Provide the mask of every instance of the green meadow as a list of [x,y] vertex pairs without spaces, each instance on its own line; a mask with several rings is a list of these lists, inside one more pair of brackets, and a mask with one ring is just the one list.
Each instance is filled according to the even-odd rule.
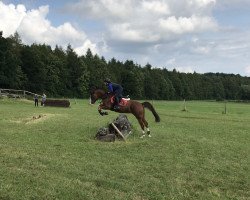
[[[0,200],[39,199],[101,199],[105,200],[114,199],[152,200],[173,199],[250,199],[250,104],[238,103],[227,103],[227,114],[221,114],[224,110],[224,103],[216,102],[187,101],[187,112],[183,112],[183,102],[177,101],[151,101],[161,118],[161,123],[155,123],[152,113],[146,110],[146,117],[150,126],[152,138],[147,137],[140,139],[140,127],[135,118],[128,114],[129,119],[133,126],[133,132],[126,142],[118,141],[111,143],[105,143],[93,140],[97,130],[111,122],[117,117],[118,113],[111,112],[106,116],[100,116],[97,110],[97,104],[89,105],[87,100],[71,100],[71,108],[39,107],[34,107],[33,101],[0,99]],[[40,119],[33,119],[40,115]]]

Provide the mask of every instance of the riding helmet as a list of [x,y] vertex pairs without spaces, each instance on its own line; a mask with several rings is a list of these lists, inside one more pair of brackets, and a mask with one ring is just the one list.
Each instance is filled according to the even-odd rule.
[[105,77],[104,82],[109,83],[112,81],[108,78],[106,78]]

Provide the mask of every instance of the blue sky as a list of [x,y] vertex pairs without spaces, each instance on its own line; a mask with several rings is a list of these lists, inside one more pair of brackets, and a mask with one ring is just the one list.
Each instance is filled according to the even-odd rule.
[[122,61],[129,59],[143,66],[148,63],[155,67],[166,68],[170,70],[174,68],[182,72],[196,72],[200,73],[217,72],[240,74],[244,76],[250,76],[250,0],[182,0],[178,1],[172,0],[126,0],[122,1],[116,0],[75,0],[71,1],[61,0],[2,0],[0,4],[0,30],[3,30],[5,38],[17,31],[25,44],[40,43],[47,43],[53,47],[57,44],[65,48],[69,43],[79,55],[85,54],[88,48],[108,60],[113,57]]

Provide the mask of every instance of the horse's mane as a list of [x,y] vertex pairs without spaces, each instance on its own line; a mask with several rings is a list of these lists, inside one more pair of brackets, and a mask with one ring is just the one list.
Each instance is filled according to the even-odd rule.
[[102,88],[96,86],[92,86],[90,89],[90,94],[93,94],[96,90],[100,90],[106,93],[103,95],[106,97],[112,96],[112,93],[109,93]]
[[99,90],[106,91],[102,88],[100,88],[96,86],[92,86],[89,91],[90,91],[91,95],[92,94],[97,90]]

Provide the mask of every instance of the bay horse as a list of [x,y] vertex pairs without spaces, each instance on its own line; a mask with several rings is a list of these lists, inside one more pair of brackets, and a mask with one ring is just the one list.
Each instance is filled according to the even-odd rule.
[[147,102],[140,103],[140,102],[133,100],[122,100],[123,104],[119,104],[120,109],[116,110],[113,109],[113,102],[114,94],[108,93],[107,93],[102,89],[92,88],[90,94],[90,103],[93,104],[99,99],[101,99],[101,102],[98,108],[98,112],[99,112],[101,116],[109,114],[107,112],[103,112],[102,109],[105,110],[109,110],[121,113],[132,113],[137,119],[140,125],[142,130],[142,134],[141,138],[145,137],[145,133],[144,129],[146,126],[147,130],[147,134],[150,138],[151,137],[150,132],[148,125],[148,123],[145,119],[145,112],[144,108],[146,108],[150,110],[154,116],[156,122],[160,122],[160,118],[151,103]]

